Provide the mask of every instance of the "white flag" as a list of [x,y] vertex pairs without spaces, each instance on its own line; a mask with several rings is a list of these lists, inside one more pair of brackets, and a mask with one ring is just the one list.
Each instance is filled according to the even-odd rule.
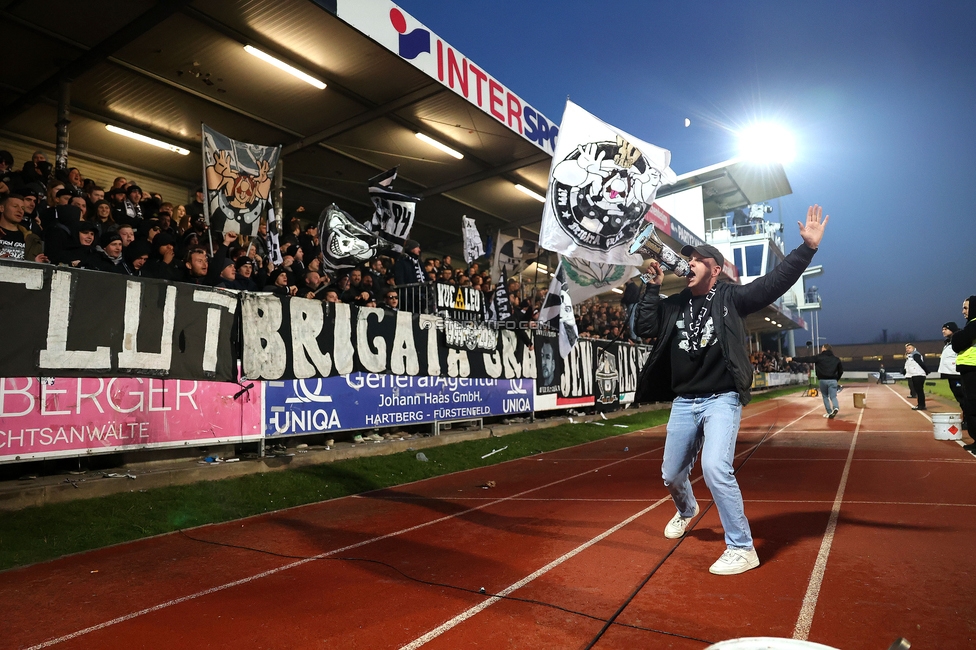
[[483,242],[474,220],[466,216],[462,216],[463,253],[465,262],[469,265],[477,259],[485,255],[485,251]]
[[564,268],[569,293],[574,303],[578,304],[591,297],[608,291],[614,288],[623,286],[626,281],[639,273],[639,267],[610,264],[603,264],[583,259],[563,258],[560,261]]
[[560,355],[564,359],[570,353],[579,337],[577,325],[562,263],[559,264],[550,284],[549,289],[542,307],[539,313],[539,321],[548,324],[551,330],[558,328]]
[[552,163],[540,237],[540,246],[570,257],[581,258],[603,263],[641,265],[641,256],[628,254],[628,249],[655,197],[659,187],[673,183],[677,177],[669,167],[670,151],[645,142],[603,122],[571,102],[567,102]]

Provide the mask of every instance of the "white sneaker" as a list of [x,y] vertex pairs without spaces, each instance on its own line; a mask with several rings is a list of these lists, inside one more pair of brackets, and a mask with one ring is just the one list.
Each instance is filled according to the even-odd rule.
[[734,575],[739,574],[759,566],[760,562],[757,554],[755,550],[727,549],[722,555],[709,569],[710,573],[718,575]]
[[827,413],[825,413],[821,416],[824,418],[829,418],[831,417],[831,413],[829,412]]
[[667,539],[676,539],[682,537],[685,533],[690,520],[699,514],[700,510],[699,505],[696,503],[694,514],[690,517],[683,517],[679,512],[670,520],[665,529],[664,534]]

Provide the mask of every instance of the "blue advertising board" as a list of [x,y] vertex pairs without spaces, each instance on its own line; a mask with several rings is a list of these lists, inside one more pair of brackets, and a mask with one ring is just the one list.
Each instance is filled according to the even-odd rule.
[[533,410],[535,389],[533,380],[507,380],[401,376],[358,372],[348,375],[325,378],[266,382],[264,426],[266,436],[288,435],[411,425],[444,421],[470,419],[529,412]]

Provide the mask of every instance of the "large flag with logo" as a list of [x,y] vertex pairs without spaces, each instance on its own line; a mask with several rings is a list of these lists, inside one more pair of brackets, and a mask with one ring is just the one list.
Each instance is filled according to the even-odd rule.
[[511,277],[517,274],[538,257],[538,247],[537,242],[521,238],[504,235],[499,233],[495,245],[495,252],[492,267],[492,277],[499,277],[503,275]]
[[366,224],[369,229],[391,243],[395,252],[402,252],[402,246],[409,236],[416,214],[416,205],[422,198],[399,193],[393,190],[392,185],[397,175],[397,167],[369,179],[368,191],[375,209],[371,221]]
[[202,140],[204,171],[204,212],[208,223],[214,231],[223,232],[235,231],[242,235],[257,236],[261,219],[271,205],[271,192],[282,146],[264,146],[237,141],[223,135],[204,124],[202,128]]
[[669,167],[671,152],[641,140],[600,120],[571,102],[567,102],[552,163],[540,237],[540,246],[569,257],[582,258],[601,263],[641,265],[640,255],[629,255],[628,249],[656,195],[659,187],[673,183],[677,177]]
[[547,324],[550,329],[558,330],[560,355],[563,359],[569,354],[579,337],[578,330],[565,272],[561,262],[551,280],[548,292],[539,313],[539,321]]
[[560,262],[564,269],[569,293],[574,303],[578,304],[591,297],[621,286],[629,279],[639,273],[639,268],[634,266],[607,264],[603,264],[579,258],[560,257]]

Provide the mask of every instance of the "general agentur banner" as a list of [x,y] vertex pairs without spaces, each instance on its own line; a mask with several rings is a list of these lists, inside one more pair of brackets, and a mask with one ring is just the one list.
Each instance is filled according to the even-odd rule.
[[382,375],[370,373],[354,373],[346,376],[300,380],[267,382],[264,430],[267,436],[330,432],[343,430],[414,425],[439,421],[470,419],[529,412],[533,409],[533,380],[510,380]]
[[236,293],[187,284],[132,277],[112,273],[0,260],[0,311],[4,318],[4,345],[0,347],[0,372],[6,376],[132,376],[229,381],[236,381],[236,356],[232,348],[238,300]]
[[144,449],[247,442],[261,439],[261,383],[256,383],[246,390],[234,383],[123,377],[56,378],[0,378],[0,463]]

